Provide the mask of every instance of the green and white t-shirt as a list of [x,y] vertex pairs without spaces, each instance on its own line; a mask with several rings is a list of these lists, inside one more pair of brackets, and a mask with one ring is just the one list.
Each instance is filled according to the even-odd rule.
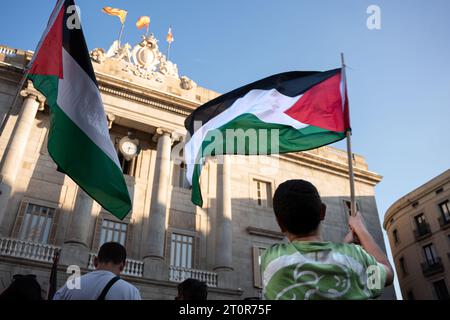
[[380,264],[360,246],[352,244],[342,244],[327,242],[305,242],[295,241],[291,243],[275,245],[266,251],[262,258],[261,268],[262,268],[264,290],[263,295],[266,300],[310,300],[333,299],[350,299],[355,300],[376,298],[381,294],[386,282],[386,268]]

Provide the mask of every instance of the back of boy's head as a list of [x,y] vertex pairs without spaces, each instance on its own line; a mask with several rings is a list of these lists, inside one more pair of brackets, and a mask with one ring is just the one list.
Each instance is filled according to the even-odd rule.
[[319,194],[315,186],[309,182],[302,180],[291,180],[285,182],[279,186],[275,193],[273,203],[275,214],[280,225],[287,231],[295,235],[307,235],[318,228],[321,220],[322,202]]
[[100,249],[98,255],[98,261],[101,263],[112,263],[116,265],[118,265],[121,263],[125,263],[127,255],[125,247],[119,243],[112,242],[108,242],[108,243],[103,244]]
[[183,300],[207,300],[208,291],[206,283],[200,281],[195,279],[188,279],[178,285],[178,299]]

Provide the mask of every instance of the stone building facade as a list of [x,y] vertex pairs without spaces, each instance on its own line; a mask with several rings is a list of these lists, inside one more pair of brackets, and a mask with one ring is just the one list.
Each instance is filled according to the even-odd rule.
[[[123,221],[119,221],[86,196],[71,179],[60,173],[46,150],[46,141],[49,128],[49,111],[42,96],[27,82],[22,89],[0,140],[1,171],[0,220],[0,290],[8,286],[14,273],[36,274],[43,288],[47,290],[52,257],[56,250],[62,250],[58,276],[60,286],[67,280],[67,265],[79,265],[84,273],[92,268],[92,257],[103,242],[113,240],[126,245],[129,257],[124,277],[138,287],[144,299],[174,299],[177,283],[190,276],[208,282],[211,299],[239,299],[261,296],[259,257],[265,248],[285,240],[275,221],[271,201],[274,191],[280,183],[293,178],[307,179],[317,186],[329,210],[322,231],[325,240],[340,241],[347,232],[349,189],[346,152],[330,147],[294,154],[266,157],[226,157],[223,164],[218,164],[217,159],[208,159],[202,172],[201,186],[205,200],[204,208],[195,207],[190,200],[190,191],[185,179],[185,166],[169,155],[185,136],[184,119],[196,108],[219,94],[199,86],[187,77],[179,77],[177,66],[160,53],[155,37],[149,36],[134,47],[126,45],[118,51],[115,44],[110,50],[94,49],[91,55],[110,127],[111,138],[117,149],[133,202],[133,212]],[[358,204],[375,239],[384,248],[383,237],[373,190],[383,177],[370,171],[363,157],[355,154],[354,161]],[[31,52],[0,46],[0,117],[4,117],[16,94],[24,67],[32,56]],[[139,151],[134,157],[127,157],[119,150],[122,139],[135,142]],[[383,298],[395,299],[394,289],[388,288]]]
[[433,300],[431,299],[450,300],[450,184],[450,170],[448,170],[396,201],[387,211],[384,221],[384,227],[388,234],[389,239],[402,293],[404,299]]

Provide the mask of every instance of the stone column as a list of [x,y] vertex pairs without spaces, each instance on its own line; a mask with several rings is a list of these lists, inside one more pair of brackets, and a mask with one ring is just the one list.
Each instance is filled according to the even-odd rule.
[[63,265],[77,265],[81,267],[86,267],[89,260],[90,247],[88,241],[90,235],[92,218],[93,199],[80,188],[78,190],[77,198],[74,210],[71,214],[70,224],[67,230],[66,236],[61,253],[60,263]]
[[156,134],[153,139],[157,144],[157,151],[155,167],[154,180],[152,191],[151,205],[148,224],[148,229],[145,252],[143,257],[144,265],[144,277],[162,280],[168,280],[168,268],[165,262],[164,251],[166,232],[166,222],[168,195],[171,159],[172,135],[169,130],[158,128]]
[[233,279],[232,254],[232,220],[231,197],[231,183],[230,172],[231,168],[229,156],[225,155],[218,160],[222,160],[223,164],[218,164],[218,177],[217,200],[216,224],[215,255],[215,265],[214,270],[219,274],[219,287],[232,288],[234,283]]
[[13,132],[10,138],[9,144],[5,151],[1,164],[0,173],[0,234],[7,235],[8,231],[3,229],[5,227],[3,223],[6,213],[8,205],[14,186],[16,178],[22,164],[23,157],[27,146],[31,130],[32,130],[36,115],[38,110],[44,108],[45,97],[32,88],[28,88],[20,92],[21,96],[25,98]]

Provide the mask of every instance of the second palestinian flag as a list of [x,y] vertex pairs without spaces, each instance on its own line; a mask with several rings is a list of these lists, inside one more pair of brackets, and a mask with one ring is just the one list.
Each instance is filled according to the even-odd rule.
[[34,55],[29,73],[29,77],[32,81],[36,89],[46,96],[50,111],[50,128],[48,140],[48,152],[60,169],[74,180],[80,187],[103,207],[121,220],[131,211],[131,201],[125,180],[119,163],[118,156],[110,138],[105,112],[88,51],[73,0],[59,0],[50,18],[48,26]]
[[[313,149],[339,141],[346,137],[346,131],[350,129],[344,69],[336,69],[324,72],[292,72],[275,75],[248,85],[221,96],[198,108],[187,118],[185,125],[190,134],[190,138],[185,147],[185,158],[187,166],[187,179],[192,185],[192,202],[199,206],[204,206],[199,183],[203,160],[208,156],[224,154],[261,155],[296,152]],[[277,149],[270,144],[265,143],[261,151],[261,140],[252,146],[247,139],[240,145],[235,136],[227,142],[227,130],[240,130],[245,132],[250,129],[256,130],[256,137],[266,136],[269,142],[276,137]],[[274,130],[278,133],[275,137]]]

